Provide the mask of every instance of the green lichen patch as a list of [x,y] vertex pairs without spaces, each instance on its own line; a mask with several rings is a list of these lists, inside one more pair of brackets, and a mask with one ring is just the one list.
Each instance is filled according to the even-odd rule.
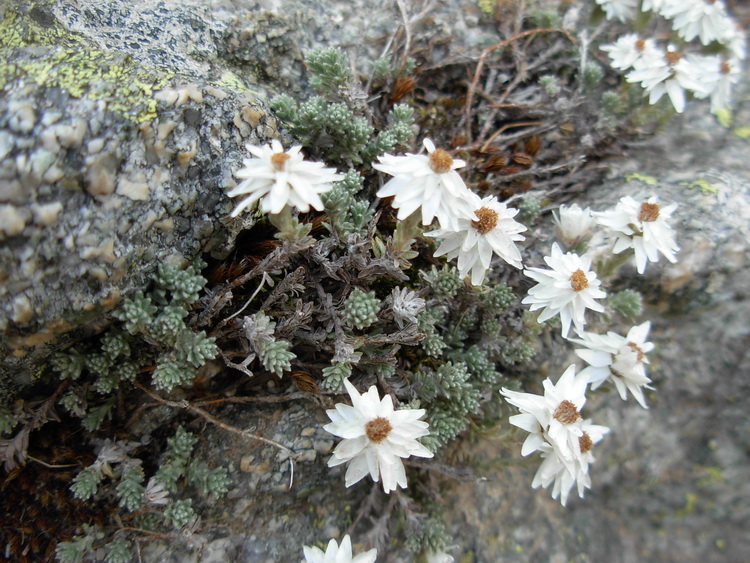
[[79,46],[84,41],[83,37],[67,30],[40,4],[31,8],[26,14],[10,9],[5,12],[0,20],[0,47],[49,46],[63,46],[68,47]]
[[0,51],[0,89],[9,89],[21,81],[32,81],[41,87],[59,89],[72,97],[106,101],[108,109],[137,124],[155,118],[157,114],[157,103],[153,94],[165,86],[174,74],[167,71],[141,67],[129,56],[121,53],[58,47],[51,48],[3,47]]

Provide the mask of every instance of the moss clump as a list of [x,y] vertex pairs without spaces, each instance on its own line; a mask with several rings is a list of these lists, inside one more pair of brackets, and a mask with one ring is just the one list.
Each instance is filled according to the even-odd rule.
[[359,329],[367,328],[377,321],[377,313],[380,307],[380,300],[375,296],[375,292],[365,292],[358,288],[355,288],[347,299],[345,305],[344,313],[349,324],[353,327]]

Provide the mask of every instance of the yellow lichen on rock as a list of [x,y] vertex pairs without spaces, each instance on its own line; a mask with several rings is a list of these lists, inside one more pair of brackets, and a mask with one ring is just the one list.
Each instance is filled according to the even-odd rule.
[[52,17],[49,26],[40,26],[30,18],[11,10],[7,10],[0,21],[0,89],[12,88],[15,82],[32,81],[40,86],[63,89],[71,97],[105,101],[109,110],[122,115],[131,122],[138,123],[152,119],[157,116],[157,101],[154,94],[165,87],[174,74],[168,71],[140,66],[127,54],[103,51],[93,47],[87,47],[81,37],[64,29]]

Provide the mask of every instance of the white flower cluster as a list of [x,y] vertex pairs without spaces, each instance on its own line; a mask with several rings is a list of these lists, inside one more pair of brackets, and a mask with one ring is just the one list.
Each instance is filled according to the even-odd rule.
[[[687,91],[699,99],[709,98],[713,114],[730,107],[732,86],[740,81],[741,73],[741,61],[747,57],[744,33],[728,13],[723,0],[643,0],[641,10],[659,15],[672,23],[672,28],[685,43],[698,39],[703,47],[711,46],[711,53],[703,52],[695,46],[688,45],[679,51],[675,45],[660,46],[652,39],[633,34],[624,35],[612,44],[603,45],[601,49],[609,53],[612,68],[627,72],[625,77],[628,82],[640,84],[649,96],[649,103],[654,104],[666,94],[678,113],[684,112]],[[595,0],[604,10],[608,19],[617,19],[624,22],[634,19],[638,12],[638,0]]]
[[609,431],[607,427],[596,425],[589,420],[584,420],[580,411],[586,401],[585,394],[587,380],[585,376],[575,373],[575,365],[570,365],[555,385],[548,378],[543,382],[544,396],[513,391],[503,388],[502,393],[509,403],[519,408],[521,414],[510,417],[510,423],[530,433],[522,446],[522,455],[526,456],[537,451],[541,452],[543,460],[532,482],[532,488],[553,486],[552,497],[560,499],[563,506],[567,503],[570,490],[576,485],[579,496],[583,497],[585,489],[591,486],[588,470],[594,460],[591,450]]
[[393,197],[391,205],[398,210],[397,218],[402,220],[421,209],[422,225],[430,225],[436,216],[441,228],[425,234],[442,240],[434,256],[447,256],[448,260],[456,259],[460,277],[470,275],[472,284],[481,285],[487,272],[490,268],[493,255],[499,255],[506,263],[521,269],[521,255],[515,243],[525,239],[520,233],[527,228],[513,219],[519,211],[509,208],[492,195],[482,199],[467,187],[456,169],[465,166],[465,161],[453,159],[447,151],[435,147],[431,139],[424,139],[423,143],[429,155],[407,154],[403,156],[386,155],[379,157],[380,164],[373,164],[374,169],[393,176],[377,193],[378,197]]
[[[581,410],[586,401],[585,393],[588,385],[594,389],[611,380],[622,399],[626,400],[629,392],[643,408],[647,408],[644,393],[651,382],[646,373],[647,356],[654,347],[647,339],[651,324],[647,322],[630,328],[624,337],[613,331],[598,335],[584,331],[586,309],[602,312],[605,308],[596,300],[605,297],[596,274],[591,268],[592,257],[563,251],[554,242],[551,255],[544,260],[551,269],[529,268],[524,272],[537,282],[522,302],[531,305],[531,311],[541,309],[540,323],[560,314],[563,336],[567,338],[572,323],[577,334],[570,342],[583,346],[574,352],[588,365],[576,375],[576,365],[570,365],[555,385],[548,379],[543,382],[544,396],[502,389],[502,393],[509,403],[519,408],[521,414],[510,417],[511,423],[529,433],[522,447],[522,456],[540,452],[542,461],[532,482],[532,487],[552,488],[552,496],[565,504],[574,486],[581,498],[590,485],[589,468],[594,461],[592,449],[610,429],[582,418]],[[643,273],[648,261],[657,261],[660,253],[674,263],[677,247],[672,229],[667,221],[677,206],[660,207],[655,196],[640,202],[631,197],[623,197],[614,209],[595,213],[587,208],[561,206],[555,218],[556,234],[567,248],[585,247],[597,223],[612,230],[617,236],[612,252],[616,254],[632,249],[635,256],[638,273]]]
[[[567,207],[561,206],[555,219],[557,236],[569,247],[581,245],[590,238],[595,222],[615,232],[616,239],[612,253],[619,254],[632,249],[634,254],[638,273],[643,274],[648,262],[658,262],[660,253],[673,263],[677,262],[675,254],[679,249],[675,241],[674,232],[668,221],[676,208],[675,204],[662,207],[657,203],[657,196],[652,196],[642,203],[627,195],[621,199],[614,209],[596,213],[576,206]],[[529,304],[531,311],[542,310],[537,321],[543,322],[559,314],[561,320],[563,337],[567,337],[572,323],[579,334],[586,323],[585,314],[587,309],[603,313],[603,306],[596,300],[606,297],[596,273],[591,269],[591,257],[586,255],[580,256],[572,252],[563,253],[558,244],[553,243],[551,255],[543,258],[551,270],[533,267],[524,270],[525,274],[537,282],[529,291],[522,303]]]
[[647,408],[643,392],[643,388],[652,389],[644,367],[648,362],[646,356],[655,346],[646,340],[651,324],[646,322],[630,329],[625,337],[610,331],[605,335],[580,332],[580,338],[571,338],[572,342],[585,346],[575,353],[589,365],[577,374],[575,365],[570,365],[554,385],[549,378],[543,382],[544,396],[514,391],[503,388],[501,392],[509,403],[519,408],[521,414],[509,417],[510,423],[529,433],[522,447],[521,455],[526,456],[539,451],[543,460],[532,482],[532,488],[552,486],[552,496],[565,506],[571,489],[576,486],[579,497],[583,497],[585,489],[590,488],[589,466],[595,461],[591,450],[610,430],[606,427],[594,424],[588,419],[583,419],[581,411],[586,401],[585,393],[588,385],[594,390],[610,379],[614,383],[622,399],[626,400],[628,390],[643,408]]

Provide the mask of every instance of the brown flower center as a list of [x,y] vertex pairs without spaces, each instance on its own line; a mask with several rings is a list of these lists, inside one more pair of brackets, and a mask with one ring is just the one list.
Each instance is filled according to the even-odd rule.
[[564,424],[570,424],[575,422],[582,417],[574,404],[568,400],[564,400],[558,405],[553,414],[553,417],[560,422]]
[[671,66],[675,65],[682,59],[682,54],[678,52],[672,51],[668,51],[664,57],[667,62]]
[[280,152],[272,154],[270,159],[274,169],[278,171],[283,171],[284,167],[286,161],[292,157],[284,152]]
[[639,216],[639,220],[642,222],[651,222],[655,221],[659,216],[659,211],[660,209],[658,204],[645,202],[641,204]]
[[365,433],[370,440],[375,443],[379,443],[386,439],[392,430],[393,428],[388,419],[382,417],[378,417],[368,422],[365,426]]
[[581,454],[586,453],[590,451],[593,447],[593,442],[588,434],[584,432],[582,436],[579,437],[579,443]]
[[642,362],[645,354],[643,350],[636,344],[632,342],[627,342],[627,346],[631,348],[631,350],[637,354],[637,360],[638,362]]
[[646,43],[644,39],[640,38],[636,41],[635,46],[638,51],[643,52],[645,49]]
[[586,289],[588,286],[588,282],[586,274],[580,269],[579,269],[572,273],[570,278],[571,284],[572,289],[577,292]]
[[731,73],[731,67],[727,60],[723,60],[721,64],[721,73],[725,75],[727,75]]
[[498,213],[492,209],[485,207],[483,207],[475,211],[478,220],[473,220],[471,224],[482,235],[486,234],[496,227],[498,220]]
[[429,156],[430,166],[435,173],[442,174],[452,170],[453,159],[448,152],[437,147]]

